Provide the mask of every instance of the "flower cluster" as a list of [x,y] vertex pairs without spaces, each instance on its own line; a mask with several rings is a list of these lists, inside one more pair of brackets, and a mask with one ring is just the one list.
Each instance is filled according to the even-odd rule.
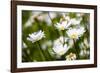
[[69,28],[67,27],[70,27],[72,25],[76,25],[80,24],[80,23],[82,19],[83,18],[75,19],[77,18],[72,18],[72,19],[68,16],[63,16],[63,17],[59,23],[55,24],[56,28],[60,30],[64,30]]
[[[79,39],[84,34],[85,30],[83,26],[81,26],[79,27],[80,22],[82,21],[82,18],[76,19],[76,18],[72,18],[72,19],[68,16],[63,15],[63,18],[60,21],[59,23],[55,24],[55,27],[63,33],[65,30],[66,34],[68,36],[67,39],[66,38],[64,35],[62,37],[58,38],[55,42],[57,42],[57,43],[54,43],[54,46],[53,49],[58,55],[64,55],[69,50],[70,47],[73,46],[73,44],[71,44],[72,43],[74,42],[74,46],[75,46],[75,42],[73,40],[76,40]],[[66,60],[73,60],[76,59],[76,55],[75,54],[71,53],[70,54],[66,56]],[[70,43],[71,44],[71,46],[68,46],[66,42],[69,41],[67,39],[69,39],[73,41]],[[71,26],[73,25],[77,27],[73,27],[74,28],[70,27]],[[61,30],[64,30],[64,31]],[[78,26],[78,27],[77,26]]]
[[[23,46],[21,47],[26,48],[28,48],[28,45],[26,44],[33,44],[33,47],[37,48],[39,52],[36,54],[42,57],[39,59],[38,60],[41,61],[41,60],[43,61],[60,60],[64,60],[68,61],[82,59],[80,58],[84,59],[88,59],[86,58],[89,57],[90,52],[89,49],[90,51],[89,47],[90,49],[89,38],[88,40],[89,33],[88,29],[84,26],[82,26],[86,23],[83,23],[83,19],[84,13],[83,14],[81,13],[77,13],[75,16],[71,17],[72,16],[65,13],[60,14],[60,19],[56,20],[57,14],[52,12],[50,13],[51,12],[47,13],[44,13],[41,17],[41,12],[36,13],[34,12],[33,14],[26,23],[25,26],[27,26],[31,24],[31,26],[33,22],[38,21],[33,25],[32,30],[34,30],[34,32],[33,33],[29,32],[27,36],[28,36],[27,38],[28,42],[27,43],[23,42]],[[34,61],[38,61],[36,60],[37,58],[36,56],[36,59],[31,60]],[[40,22],[37,26],[34,25],[36,25],[40,20]],[[47,59],[48,56],[51,59]],[[37,29],[35,30],[33,29],[35,28],[36,27]],[[47,26],[45,25],[46,23],[47,25]],[[35,20],[32,20],[33,19]],[[56,22],[53,22],[54,21]],[[43,25],[45,26],[42,26]],[[57,36],[54,36],[55,35]],[[30,43],[31,42],[33,43]],[[35,50],[36,52],[36,49]]]

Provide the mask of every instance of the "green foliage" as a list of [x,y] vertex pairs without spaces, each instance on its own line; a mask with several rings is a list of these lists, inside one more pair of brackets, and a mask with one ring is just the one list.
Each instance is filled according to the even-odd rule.
[[[51,18],[50,17],[48,14],[48,12],[43,12],[41,11],[40,15],[35,16],[35,13],[32,13],[34,14],[31,13],[35,11],[24,11],[26,10],[22,11],[22,41],[28,46],[24,48],[22,48],[22,62],[32,62],[47,61],[65,60],[67,59],[65,57],[71,53],[75,53],[77,57],[77,60],[89,59],[89,56],[91,55],[87,55],[81,56],[80,53],[82,49],[87,49],[89,52],[90,48],[91,47],[85,48],[87,47],[83,48],[85,47],[80,47],[80,43],[84,43],[84,38],[87,38],[89,41],[89,27],[86,26],[89,25],[90,21],[89,23],[89,14],[85,13],[84,14],[84,15],[80,17],[82,17],[82,21],[80,23],[81,26],[85,26],[84,27],[86,31],[78,40],[74,41],[75,42],[73,46],[63,55],[58,58],[57,55],[52,48],[53,46],[54,45],[50,46],[47,46],[46,49],[43,49],[42,46],[43,43],[49,40],[51,40],[51,41],[53,45],[54,40],[55,40],[60,37],[63,33],[64,34],[63,36],[67,37],[68,39],[68,35],[66,33],[67,30],[62,33],[63,32],[61,32],[55,27],[56,23],[60,22],[60,20],[62,17],[60,12],[55,12],[56,16],[57,17]],[[40,30],[44,31],[46,37],[40,40],[39,43],[38,45],[37,42],[33,43],[27,40],[27,37],[29,37],[29,34],[39,31]],[[70,12],[68,13],[64,13],[67,15],[71,18],[80,18],[76,16],[78,15],[75,14],[78,14],[74,12]],[[26,24],[28,20],[29,20],[32,15],[34,16],[33,21],[30,26],[27,26],[26,28]],[[46,17],[42,15],[48,15],[48,18],[48,19],[44,19]],[[73,28],[77,26],[72,26],[74,25],[70,26]],[[41,18],[38,17],[41,16]],[[49,19],[48,23],[47,21]]]

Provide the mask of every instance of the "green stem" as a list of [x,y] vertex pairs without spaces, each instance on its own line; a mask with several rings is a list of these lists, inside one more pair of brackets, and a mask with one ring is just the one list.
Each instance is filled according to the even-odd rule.
[[51,60],[55,60],[54,59],[49,50],[47,48],[47,52]]
[[64,36],[64,30],[60,30],[62,31],[59,31],[60,36],[64,37],[63,38],[63,46],[65,43],[65,36],[64,38],[65,34]]
[[54,24],[55,24],[52,19],[49,13],[48,11],[48,15],[51,21],[52,25],[54,29],[55,34],[57,31],[60,36],[60,32],[57,30],[55,30],[55,28]]
[[42,49],[39,42],[37,42],[37,44],[39,48],[38,47],[39,50],[43,60],[45,61],[46,59]]
[[65,34],[64,36],[64,30],[62,30],[63,40],[64,44],[63,42],[63,46],[65,43],[65,36],[64,38]]
[[75,40],[73,38],[74,46],[74,47],[76,51],[75,50],[77,57],[78,60],[79,56],[77,48],[75,44]]

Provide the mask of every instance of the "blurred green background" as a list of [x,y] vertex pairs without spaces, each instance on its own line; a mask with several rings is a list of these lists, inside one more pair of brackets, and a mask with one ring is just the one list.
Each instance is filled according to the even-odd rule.
[[[86,45],[85,43],[84,45],[84,39],[87,39],[89,44],[90,39],[89,35],[90,37],[89,31],[90,33],[90,24],[89,19],[90,15],[87,13],[81,13],[69,12],[63,13],[65,12],[53,12],[39,11],[35,11],[23,10],[22,13],[22,62],[33,62],[50,61],[59,61],[66,60],[65,57],[67,55],[71,53],[71,52],[79,55],[77,59],[78,60],[82,60],[89,59],[90,57],[89,50],[90,50],[90,46],[88,45],[89,46],[88,48]],[[57,57],[60,57],[56,54],[55,53],[52,48],[53,46],[53,44],[54,40],[55,40],[60,37],[60,34],[58,30],[54,27],[56,23],[60,22],[61,17],[62,19],[62,14],[64,14],[70,17],[71,18],[79,18],[81,17],[82,19],[81,23],[80,24],[82,27],[83,25],[86,31],[79,39],[80,40],[77,40],[75,44],[76,46],[76,48],[72,47],[62,56],[59,58]],[[31,33],[39,31],[40,30],[44,31],[46,38],[44,38],[38,42],[40,42],[40,44],[41,48],[44,55],[45,56],[42,56],[40,50],[37,48],[39,48],[36,43],[33,43],[27,40],[27,38]],[[80,52],[83,50],[83,53]],[[79,13],[81,16],[78,15]],[[83,44],[83,45],[81,44],[82,42]],[[70,26],[73,27],[75,26]],[[76,52],[77,49],[77,54]]]

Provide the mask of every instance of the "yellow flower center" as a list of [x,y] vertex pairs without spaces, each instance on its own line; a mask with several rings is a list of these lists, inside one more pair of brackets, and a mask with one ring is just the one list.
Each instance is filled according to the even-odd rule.
[[62,51],[58,53],[60,54],[58,55],[63,55],[64,53],[64,51]]
[[74,56],[76,54],[70,53],[69,58],[70,56],[70,58]]
[[61,30],[64,30],[64,26],[61,26]]
[[74,53],[70,53],[70,54],[66,56],[66,60],[70,60],[68,61],[76,59],[76,55]]
[[76,39],[77,37],[77,33],[73,33],[71,36],[71,38]]

